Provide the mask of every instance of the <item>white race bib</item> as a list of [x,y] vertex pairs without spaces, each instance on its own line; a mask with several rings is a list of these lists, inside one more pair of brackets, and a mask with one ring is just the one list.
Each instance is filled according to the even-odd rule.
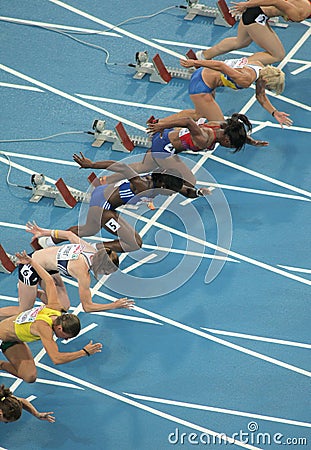
[[35,307],[29,310],[23,312],[19,314],[15,321],[16,324],[20,324],[34,322],[38,314],[45,306],[46,305],[42,305],[42,306]]
[[68,244],[61,247],[60,248],[57,254],[57,260],[74,260],[78,259],[84,248],[85,247],[80,244]]
[[228,67],[235,68],[243,68],[248,63],[248,59],[245,57],[237,59],[229,59],[224,61],[224,62]]

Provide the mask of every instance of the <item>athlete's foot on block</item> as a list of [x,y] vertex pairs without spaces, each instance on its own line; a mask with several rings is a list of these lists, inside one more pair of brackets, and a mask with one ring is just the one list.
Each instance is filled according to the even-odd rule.
[[8,273],[12,273],[16,268],[18,263],[16,257],[11,255],[7,254],[1,245],[0,246],[0,271],[3,272]]
[[50,236],[41,236],[43,237],[36,238],[31,242],[31,246],[35,249],[33,250],[38,250],[42,249],[56,245],[52,240]]

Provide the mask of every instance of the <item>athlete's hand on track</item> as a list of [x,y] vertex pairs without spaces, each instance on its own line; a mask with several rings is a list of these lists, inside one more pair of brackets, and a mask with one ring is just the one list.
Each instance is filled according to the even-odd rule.
[[122,298],[118,300],[117,300],[112,304],[114,309],[123,308],[128,309],[132,309],[135,305],[135,304],[134,300],[126,298]]
[[80,165],[80,168],[92,168],[93,166],[93,162],[88,157],[87,159],[81,151],[80,154],[81,155],[75,154],[74,153],[73,158],[76,163]]

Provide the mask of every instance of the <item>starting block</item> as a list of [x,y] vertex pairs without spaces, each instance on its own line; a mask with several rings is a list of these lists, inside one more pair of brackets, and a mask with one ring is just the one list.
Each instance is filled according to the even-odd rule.
[[150,81],[158,82],[163,84],[167,84],[171,80],[172,76],[167,69],[164,64],[159,54],[157,54],[153,57],[152,62],[148,62],[148,52],[137,52],[135,57],[136,61],[136,65],[134,66],[136,69],[136,73],[133,78],[136,79],[142,79],[146,74],[150,74]]
[[209,17],[214,19],[214,24],[229,27],[233,26],[236,22],[235,18],[231,14],[225,0],[219,0],[216,7],[214,6],[209,6],[199,3],[199,0],[187,0],[187,13],[184,19],[187,20],[193,20],[197,15]]
[[7,273],[12,273],[16,268],[18,263],[17,262],[17,257],[12,255],[9,255],[4,249],[0,243],[0,272]]
[[166,67],[159,54],[157,54],[153,57],[152,62],[148,62],[148,52],[147,51],[143,52],[136,52],[136,64],[131,66],[136,68],[136,74],[132,77],[135,79],[142,79],[146,74],[150,74],[150,81],[166,84],[170,82],[172,78],[179,78],[187,80],[190,80],[192,74],[195,69],[191,68],[190,69],[179,67],[181,68]]
[[93,147],[99,147],[105,142],[112,142],[112,149],[117,151],[130,152],[136,147],[142,147],[147,148],[151,146],[151,141],[149,137],[132,135],[129,135],[121,122],[118,123],[114,130],[109,130],[105,129],[105,121],[95,120],[92,127],[95,131],[94,132],[94,136],[95,140],[92,144]]
[[55,182],[55,187],[50,185],[46,185],[44,181],[40,184],[33,184],[32,191],[32,195],[29,202],[38,203],[43,197],[54,198],[54,205],[59,207],[72,208],[79,202],[89,202],[89,194],[83,192],[76,189],[71,188],[67,187],[67,186],[62,178],[60,178]]

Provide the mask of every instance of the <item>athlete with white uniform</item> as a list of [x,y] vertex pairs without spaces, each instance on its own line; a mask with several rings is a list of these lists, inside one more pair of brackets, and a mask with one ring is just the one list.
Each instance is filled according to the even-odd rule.
[[[38,263],[52,276],[57,289],[59,300],[65,311],[70,307],[70,301],[63,281],[61,275],[75,279],[78,283],[79,297],[85,312],[90,312],[101,311],[119,308],[132,308],[134,301],[123,298],[108,304],[93,303],[90,287],[91,283],[91,273],[97,278],[101,275],[107,275],[117,271],[119,262],[117,254],[108,248],[104,248],[103,244],[97,244],[97,247],[80,239],[77,235],[69,231],[44,229],[39,227],[34,223],[28,222],[26,226],[26,230],[34,235],[34,240],[41,237],[56,236],[67,240],[71,243],[60,246],[54,246],[50,238],[51,246],[34,252],[32,255],[32,260]],[[44,290],[39,292],[40,300],[46,303],[45,284],[31,264],[20,264],[18,269],[19,271],[18,292],[19,298],[19,305],[0,308],[0,318],[9,317],[32,307],[37,297],[39,284]]]

